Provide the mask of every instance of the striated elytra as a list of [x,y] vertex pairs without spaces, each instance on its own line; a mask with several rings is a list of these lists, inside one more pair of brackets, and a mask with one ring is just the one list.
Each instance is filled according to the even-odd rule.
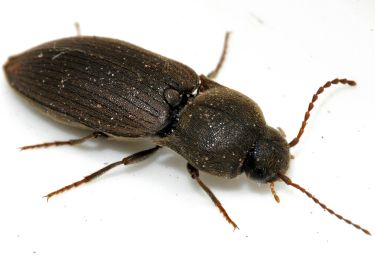
[[274,197],[278,199],[273,187],[274,181],[281,180],[303,192],[330,213],[368,234],[368,231],[337,214],[319,201],[313,195],[297,184],[293,183],[286,175],[290,160],[290,147],[297,144],[304,130],[314,103],[322,92],[333,84],[343,83],[354,86],[356,82],[345,79],[336,79],[328,82],[317,91],[309,105],[297,137],[288,143],[281,131],[267,125],[262,112],[258,105],[248,97],[232,89],[222,86],[211,79],[217,75],[224,60],[229,34],[227,33],[224,49],[220,61],[215,70],[206,76],[197,74],[190,68],[180,63],[126,42],[107,38],[80,36],[61,39],[42,44],[16,56],[10,58],[4,67],[7,78],[11,86],[31,103],[34,107],[62,123],[91,130],[93,134],[74,140],[54,142],[22,147],[22,149],[77,144],[96,137],[150,138],[155,143],[155,147],[137,153],[111,164],[76,182],[48,194],[47,198],[89,181],[94,178],[119,165],[134,163],[145,159],[162,147],[167,147],[175,151],[188,161],[187,167],[190,174],[210,197],[229,223],[236,229],[236,224],[229,216],[217,198],[199,177],[199,170],[229,179],[244,173],[253,180],[263,183],[269,183]]

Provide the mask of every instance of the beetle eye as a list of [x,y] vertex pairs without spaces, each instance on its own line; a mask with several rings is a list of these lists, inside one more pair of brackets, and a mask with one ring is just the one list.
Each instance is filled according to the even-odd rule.
[[[259,168],[259,165],[257,165],[257,154],[255,148],[254,148],[250,150],[244,162],[243,166],[243,170],[248,177],[258,181],[263,181],[267,178],[265,169]],[[258,160],[259,162],[259,157]]]
[[243,170],[247,174],[255,169],[255,150],[256,149],[252,148],[247,155],[245,161],[244,159]]
[[258,143],[249,151],[245,160],[242,169],[248,177],[256,181],[264,183],[273,180],[277,178],[270,166],[269,162],[271,161],[268,156],[269,154],[263,150],[258,148],[264,148]]

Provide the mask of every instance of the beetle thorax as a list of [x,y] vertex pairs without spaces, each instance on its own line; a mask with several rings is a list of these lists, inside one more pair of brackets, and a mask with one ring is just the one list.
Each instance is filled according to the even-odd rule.
[[257,104],[249,98],[234,90],[218,85],[194,97],[190,98],[187,104],[181,111],[179,119],[173,132],[170,136],[157,140],[160,144],[168,147],[174,150],[185,158],[194,166],[199,169],[215,175],[232,178],[241,173],[243,164],[249,150],[254,144],[265,128],[266,124],[262,113]]

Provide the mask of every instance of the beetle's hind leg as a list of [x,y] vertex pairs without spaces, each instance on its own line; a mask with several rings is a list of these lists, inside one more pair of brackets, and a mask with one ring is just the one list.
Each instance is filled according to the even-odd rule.
[[148,158],[155,152],[162,147],[160,146],[155,146],[155,147],[135,153],[127,157],[126,157],[119,161],[112,163],[97,171],[87,176],[86,176],[82,179],[69,185],[63,187],[46,195],[47,200],[56,195],[71,189],[75,187],[77,187],[94,179],[102,175],[113,168],[114,168],[120,165],[127,165],[139,162],[144,160]]
[[199,171],[195,167],[188,163],[187,166],[187,168],[192,178],[197,181],[197,182],[200,186],[208,195],[211,199],[215,205],[220,211],[228,222],[229,223],[235,228],[233,229],[238,229],[238,227],[236,223],[231,219],[219,200],[216,197],[212,191],[203,183],[199,177]]
[[221,69],[226,57],[228,46],[229,39],[230,35],[230,32],[226,32],[225,37],[223,49],[218,63],[217,64],[214,70],[207,74],[207,77],[211,79],[215,79],[218,74],[220,70]]
[[66,141],[56,141],[44,143],[33,145],[31,145],[20,147],[20,150],[25,150],[39,148],[47,148],[53,146],[71,145],[75,145],[80,144],[86,141],[91,139],[95,139],[99,137],[103,137],[107,138],[109,136],[101,132],[94,132],[90,134],[81,138],[68,140]]

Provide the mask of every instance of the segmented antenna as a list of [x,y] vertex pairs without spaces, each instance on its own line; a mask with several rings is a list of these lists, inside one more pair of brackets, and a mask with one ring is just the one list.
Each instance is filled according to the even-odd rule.
[[335,216],[339,219],[344,221],[348,224],[353,226],[358,229],[364,232],[365,234],[370,235],[372,234],[367,230],[361,227],[360,225],[356,224],[340,215],[335,212],[331,209],[327,207],[324,203],[320,202],[317,198],[305,189],[299,185],[291,181],[292,180],[285,175],[283,174],[278,174],[278,177],[288,185],[292,186],[297,189],[299,190],[310,198],[323,209],[328,211],[331,214]]
[[309,120],[311,110],[314,108],[314,104],[318,98],[318,94],[319,95],[324,92],[325,89],[331,87],[332,84],[337,84],[341,83],[342,84],[346,84],[351,86],[355,86],[356,82],[351,80],[345,79],[340,79],[336,78],[336,79],[327,82],[325,85],[321,86],[313,96],[311,101],[309,104],[308,109],[305,114],[304,119],[302,123],[299,131],[296,137],[289,143],[289,147],[292,147],[296,145],[299,141],[304,132],[304,130],[307,124],[308,118]]

